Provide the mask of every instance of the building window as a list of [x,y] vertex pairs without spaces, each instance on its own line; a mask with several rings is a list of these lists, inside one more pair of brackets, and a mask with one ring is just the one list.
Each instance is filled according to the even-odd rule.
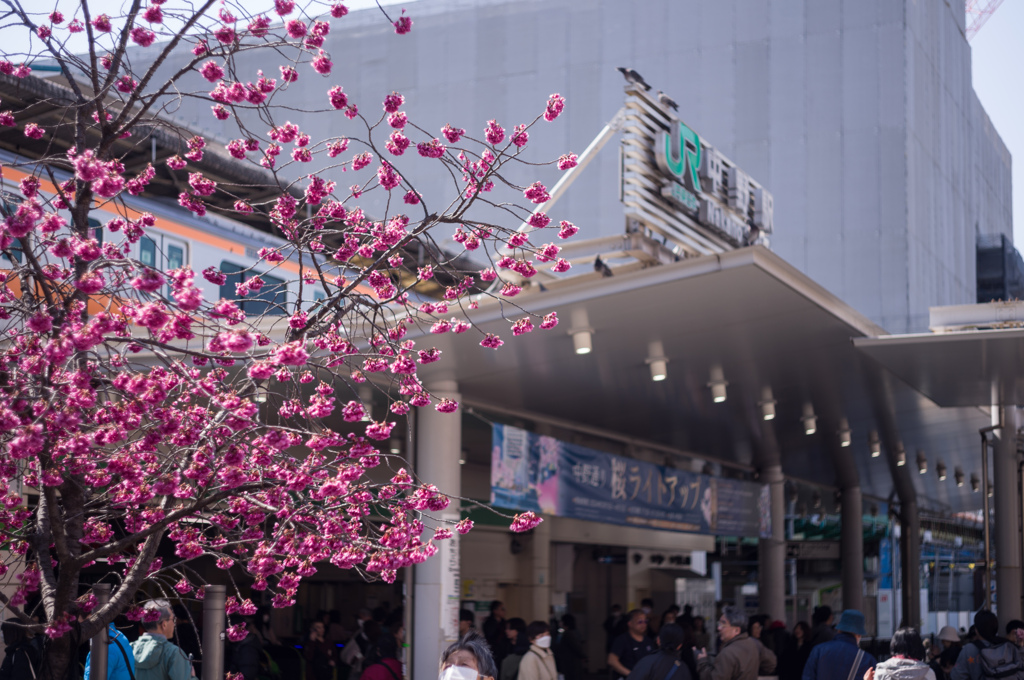
[[[225,282],[220,288],[220,296],[225,299],[238,300],[240,308],[249,316],[272,315],[282,315],[286,313],[285,305],[287,301],[287,288],[283,279],[271,275],[248,271],[243,271],[242,266],[226,261],[222,261],[220,269],[227,277]],[[252,293],[240,299],[236,291],[236,286],[257,275],[263,280],[264,284],[258,293]]]

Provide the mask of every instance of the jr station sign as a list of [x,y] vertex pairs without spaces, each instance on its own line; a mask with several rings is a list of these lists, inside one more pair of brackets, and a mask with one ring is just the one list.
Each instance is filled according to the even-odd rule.
[[625,133],[622,144],[622,196],[630,226],[635,228],[637,222],[675,242],[686,255],[710,254],[756,243],[767,243],[767,237],[773,230],[773,202],[771,193],[718,151],[647,92],[636,86],[627,89]]

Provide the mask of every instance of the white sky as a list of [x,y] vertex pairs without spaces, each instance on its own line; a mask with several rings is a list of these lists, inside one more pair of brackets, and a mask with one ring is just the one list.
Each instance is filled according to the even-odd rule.
[[974,87],[981,101],[1014,159],[1013,176],[1014,210],[1014,240],[1019,249],[1024,249],[1024,164],[1024,112],[1024,0],[1007,0],[995,12],[972,40],[972,66]]
[[[1024,0],[1008,0],[992,15],[971,43],[974,88],[1005,143],[1015,159],[1024,159],[1024,38]],[[0,28],[0,54],[9,55],[24,51],[29,47],[25,30],[17,27]],[[1024,214],[1024,172],[1015,167],[1013,181],[1015,217]],[[105,12],[118,15],[123,0],[90,0],[90,8],[94,15]],[[78,8],[79,0],[57,0],[56,5],[70,18]],[[1015,243],[1024,247],[1024,215],[1014,220]],[[374,6],[374,0],[343,0],[350,9],[355,10]],[[416,0],[381,0],[384,5],[413,4]],[[30,0],[22,0],[28,7],[41,7]],[[47,3],[43,11],[50,11],[54,5]],[[259,3],[271,7],[271,0]],[[84,51],[84,43],[75,51]],[[84,41],[84,32],[77,37]],[[415,21],[415,10],[411,14]]]

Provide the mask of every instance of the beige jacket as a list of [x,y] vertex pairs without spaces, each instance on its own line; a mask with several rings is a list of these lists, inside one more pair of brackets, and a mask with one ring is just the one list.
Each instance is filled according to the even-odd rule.
[[774,672],[777,661],[775,654],[758,641],[750,638],[746,633],[741,633],[722,646],[715,658],[708,657],[697,662],[700,680],[757,680],[758,675],[769,675]]
[[520,663],[518,676],[517,680],[557,680],[558,676],[554,656],[550,649],[543,649],[532,643],[529,650],[524,654]]

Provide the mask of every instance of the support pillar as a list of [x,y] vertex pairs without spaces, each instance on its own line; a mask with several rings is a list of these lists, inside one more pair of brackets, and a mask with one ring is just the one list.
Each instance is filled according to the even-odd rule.
[[1022,612],[1022,583],[1020,530],[1018,518],[1021,506],[1018,494],[1018,467],[1017,444],[1018,414],[1017,406],[1005,406],[1000,409],[1001,421],[1000,435],[993,452],[993,477],[995,533],[996,595],[997,612],[1000,620],[1020,619]]
[[225,637],[226,621],[226,586],[220,585],[207,585],[205,589],[205,595],[203,601],[203,635],[202,646],[203,654],[201,675],[203,680],[221,680],[224,676],[224,656],[226,641]]
[[[106,678],[108,673],[108,647],[109,643],[108,626],[105,625],[98,633],[91,638],[90,645],[90,663],[89,672],[91,678]],[[99,583],[91,587],[96,598],[96,609],[98,610],[108,603],[111,590],[110,584]]]
[[841,489],[841,548],[843,609],[855,609],[863,612],[864,569],[863,538],[863,508],[862,493],[859,486]]
[[920,627],[920,522],[916,500],[901,502],[901,543],[900,550],[902,577],[902,619],[898,627]]
[[[440,655],[444,648],[457,639],[460,590],[460,573],[458,533],[450,539],[437,542],[439,552],[414,568],[414,625],[411,642],[413,651],[412,680],[427,680],[437,676]],[[417,413],[416,471],[421,482],[433,484],[444,494],[457,498],[461,495],[461,410],[451,414],[440,413],[432,408],[422,408]],[[447,398],[458,402],[461,398],[456,381],[444,380],[425,385],[427,389],[436,399]],[[447,510],[439,514],[446,521],[457,521],[459,517],[459,500],[454,500]]]
[[784,481],[781,464],[765,465],[761,471],[761,479],[769,486],[771,513],[771,537],[759,539],[759,596],[761,612],[768,614],[773,619],[785,619],[786,571],[785,496]]
[[531,589],[532,593],[531,603],[532,615],[532,620],[549,621],[549,614],[551,603],[551,595],[550,572],[551,519],[549,515],[545,520],[533,530],[532,541]]

